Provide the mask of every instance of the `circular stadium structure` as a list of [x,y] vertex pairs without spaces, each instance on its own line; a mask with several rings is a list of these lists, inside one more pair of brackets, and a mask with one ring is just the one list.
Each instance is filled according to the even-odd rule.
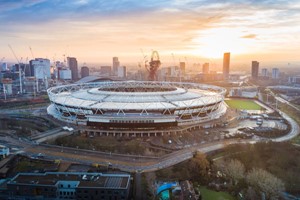
[[93,134],[111,134],[115,135],[125,133],[129,134],[136,133],[148,135],[165,132],[170,133],[180,130],[184,130],[188,127],[201,127],[200,124],[211,122],[219,118],[226,113],[226,107],[224,100],[225,89],[220,87],[209,85],[190,83],[166,82],[149,82],[127,81],[120,81],[116,82],[104,82],[64,85],[51,88],[47,90],[51,104],[47,109],[47,113],[60,120],[78,125]]

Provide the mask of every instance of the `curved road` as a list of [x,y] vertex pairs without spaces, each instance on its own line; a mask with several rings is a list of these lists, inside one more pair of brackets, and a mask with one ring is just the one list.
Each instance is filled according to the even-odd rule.
[[[113,165],[111,166],[126,171],[131,172],[135,171],[139,172],[146,171],[154,171],[174,165],[181,162],[189,159],[193,157],[193,153],[198,151],[199,152],[206,153],[220,149],[225,147],[226,145],[240,143],[254,143],[267,140],[258,139],[244,140],[227,140],[203,144],[180,150],[166,155],[158,158],[148,158],[144,156],[123,156],[111,154],[102,155],[99,153],[92,151],[79,150],[75,148],[65,148],[65,149],[57,147],[56,148],[39,145],[37,145],[29,141],[15,140],[14,142],[20,145],[23,145],[24,147],[25,154],[30,155],[38,153],[43,153],[48,158],[53,159],[57,159],[74,162],[85,164],[91,164],[96,163]],[[271,139],[267,141],[281,142],[284,141],[289,140],[298,135],[300,130],[299,125],[290,117],[286,114],[279,111],[283,118],[284,118],[290,123],[291,127],[289,134],[275,139]]]

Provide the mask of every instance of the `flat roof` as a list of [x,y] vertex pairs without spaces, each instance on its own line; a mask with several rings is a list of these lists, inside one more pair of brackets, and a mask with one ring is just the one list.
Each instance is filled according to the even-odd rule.
[[9,183],[9,184],[32,185],[55,186],[61,181],[78,181],[77,188],[83,188],[90,187],[95,188],[118,189],[127,189],[129,185],[130,178],[130,174],[108,174],[96,173],[74,172],[47,172],[45,173],[20,173],[13,178]]

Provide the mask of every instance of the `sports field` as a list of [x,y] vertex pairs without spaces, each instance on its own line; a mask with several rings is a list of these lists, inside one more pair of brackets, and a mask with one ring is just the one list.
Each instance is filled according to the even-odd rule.
[[230,100],[225,100],[226,103],[230,108],[244,110],[261,110],[262,108],[262,107],[253,101],[251,100],[234,99],[228,99]]
[[228,193],[224,192],[218,192],[211,190],[210,190],[205,187],[200,187],[200,192],[202,196],[202,199],[205,200],[235,200],[235,198]]

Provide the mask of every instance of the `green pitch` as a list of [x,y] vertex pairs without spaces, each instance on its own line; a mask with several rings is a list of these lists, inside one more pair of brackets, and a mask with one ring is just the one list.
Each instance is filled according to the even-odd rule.
[[261,110],[262,108],[262,107],[253,101],[251,100],[245,100],[235,99],[231,99],[229,100],[225,100],[226,103],[230,108],[244,110]]

